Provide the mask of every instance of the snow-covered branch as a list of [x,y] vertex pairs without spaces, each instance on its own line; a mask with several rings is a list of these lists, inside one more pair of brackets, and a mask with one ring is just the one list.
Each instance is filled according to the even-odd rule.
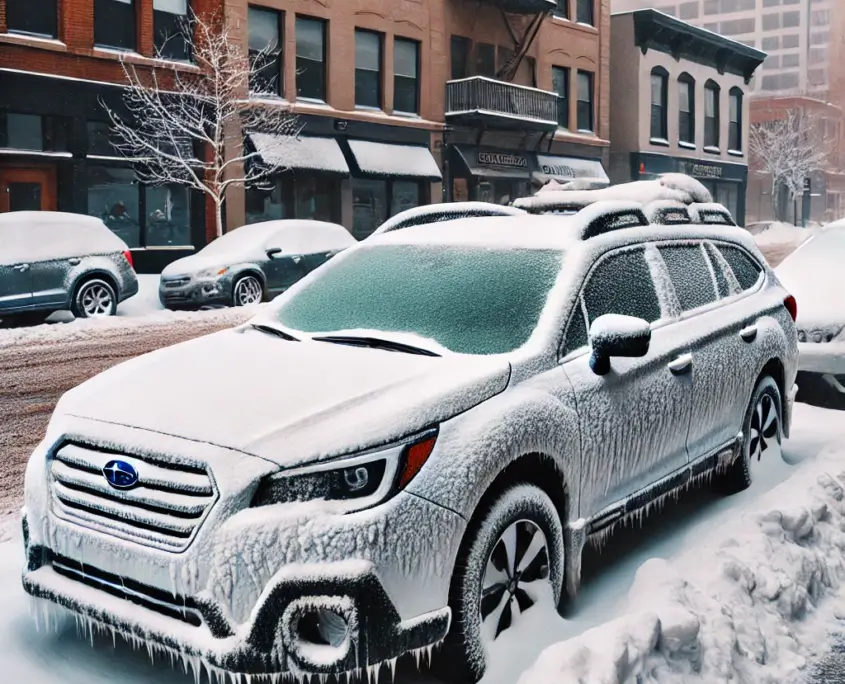
[[[275,58],[280,46],[271,44],[261,53],[248,54],[240,42],[231,36],[220,13],[193,15],[181,27],[196,70],[172,63],[151,69],[138,66],[128,58],[121,61],[127,84],[123,100],[125,112],[119,112],[101,103],[110,117],[115,148],[134,165],[139,180],[151,184],[180,183],[205,194],[215,203],[217,234],[223,234],[222,210],[227,190],[234,185],[247,186],[258,184],[285,168],[286,151],[299,133],[298,124],[282,105],[251,102],[249,97],[274,98],[272,77]],[[261,154],[245,142],[250,133],[263,133]]]

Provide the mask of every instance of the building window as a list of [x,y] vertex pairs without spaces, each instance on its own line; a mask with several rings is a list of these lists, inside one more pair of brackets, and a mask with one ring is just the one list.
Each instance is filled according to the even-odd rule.
[[496,74],[496,50],[495,45],[483,43],[477,43],[475,47],[476,67],[475,74],[479,76],[495,78]]
[[471,40],[467,38],[453,35],[450,42],[451,80],[457,80],[469,77],[469,70],[468,66],[471,49]]
[[188,19],[189,0],[153,0],[154,19],[154,45],[157,55],[165,59],[180,61],[190,61],[192,57],[192,27]]
[[320,20],[303,17],[296,17],[296,81],[298,97],[322,101],[326,101],[326,23]]
[[363,178],[352,178],[353,204],[353,224],[352,235],[360,241],[368,236],[390,216],[422,204],[428,201],[423,188],[423,184],[415,180],[387,180]]
[[382,36],[378,33],[356,29],[355,34],[355,105],[359,106],[382,109]]
[[420,47],[418,42],[402,38],[396,38],[394,42],[394,110],[399,112],[417,114],[419,113],[419,61]]
[[743,92],[738,88],[732,88],[729,95],[729,150],[738,151],[742,151],[743,147],[742,132],[742,122]]
[[142,188],[144,197],[145,219],[143,227],[144,247],[170,247],[191,245],[190,214],[190,189],[184,185],[171,183],[158,186],[147,186]]
[[577,0],[577,22],[580,23],[592,26],[594,25],[594,0]]
[[553,90],[558,96],[557,118],[559,127],[565,128],[569,128],[569,76],[570,72],[568,68],[552,66],[553,84]]
[[720,91],[718,85],[709,80],[705,86],[705,118],[704,143],[705,147],[718,148],[720,143]]
[[136,18],[134,0],[95,0],[94,7],[94,45],[125,50],[136,50]]
[[115,137],[112,131],[109,123],[97,121],[87,121],[87,154],[90,155],[104,157],[116,157],[120,156],[120,152],[114,145]]
[[577,76],[577,124],[578,130],[584,131],[593,132],[594,128],[593,103],[594,81],[594,73],[579,70]]
[[248,9],[248,26],[249,36],[248,40],[249,58],[251,70],[249,86],[251,93],[279,95],[283,95],[283,50],[282,46],[283,24],[283,13],[275,11],[251,6]]
[[10,112],[6,113],[0,112],[0,148],[7,148],[20,150],[45,151],[44,138],[44,129],[42,117],[38,115],[15,113]]
[[695,81],[687,74],[682,74],[679,78],[679,141],[691,144],[695,144]]
[[334,178],[317,174],[300,175],[294,172],[288,172],[277,177],[269,188],[247,187],[245,192],[246,218],[247,224],[271,220],[286,219],[311,219],[338,223],[340,219],[340,182]]
[[20,33],[44,37],[55,38],[57,34],[58,18],[58,0],[6,0],[6,22],[7,30],[11,33]]
[[569,18],[569,0],[557,0],[556,4],[556,8],[554,10],[554,16],[567,19]]
[[668,104],[668,72],[664,69],[658,67],[652,70],[651,75],[651,110],[650,135],[652,139],[663,140],[668,140],[668,120],[667,116]]

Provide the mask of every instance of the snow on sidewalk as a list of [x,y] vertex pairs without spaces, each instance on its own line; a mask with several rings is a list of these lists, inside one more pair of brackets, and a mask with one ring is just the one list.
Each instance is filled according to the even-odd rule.
[[670,560],[653,558],[640,565],[620,617],[546,649],[519,680],[519,684],[619,684],[636,681],[677,682],[712,682],[739,681],[753,683],[798,682],[805,676],[809,664],[824,654],[839,616],[845,616],[845,556],[845,442],[828,446],[815,460],[797,469],[788,479],[756,499],[744,511],[737,511],[688,543],[685,549]]

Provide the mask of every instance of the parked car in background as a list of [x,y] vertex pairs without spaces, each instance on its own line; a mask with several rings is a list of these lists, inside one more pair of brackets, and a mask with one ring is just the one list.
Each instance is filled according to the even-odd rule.
[[120,302],[138,293],[138,284],[129,247],[97,218],[73,213],[40,211],[19,211],[0,214],[0,319],[7,325],[19,322],[34,323],[44,321],[52,312],[69,309],[77,318],[92,318],[114,315]]
[[418,225],[431,224],[459,218],[505,216],[524,215],[526,211],[513,207],[484,202],[473,201],[432,204],[415,207],[398,213],[379,226],[370,236],[373,236]]
[[[797,359],[795,301],[773,275],[746,230],[726,225],[651,226],[637,203],[596,203],[572,216],[516,216],[471,218],[412,227],[363,241],[302,280],[244,325],[126,361],[64,394],[26,472],[24,588],[33,595],[59,603],[93,622],[216,667],[267,680],[292,677],[351,680],[411,651],[431,654],[446,682],[475,682],[486,672],[489,656],[537,605],[550,612],[578,590],[584,546],[690,483],[713,475],[727,493],[743,490],[782,458],[778,445],[789,434]],[[212,416],[197,396],[212,396],[226,405]],[[126,392],[139,379],[156,392]]]
[[162,271],[159,289],[160,301],[165,308],[197,308],[205,306],[245,306],[273,298],[341,251],[357,243],[354,237],[342,226],[332,223],[308,220],[275,220],[246,225],[231,231],[211,242],[197,253],[173,262]]
[[799,400],[827,408],[845,409],[845,297],[843,293],[843,265],[845,261],[845,220],[830,224],[803,243],[780,263],[774,272],[782,283],[796,295],[800,304],[797,321],[800,357],[798,380]]

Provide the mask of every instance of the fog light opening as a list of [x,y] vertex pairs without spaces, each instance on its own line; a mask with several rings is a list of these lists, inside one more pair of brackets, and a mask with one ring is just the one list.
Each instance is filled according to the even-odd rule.
[[345,618],[332,610],[322,609],[316,609],[307,612],[299,618],[296,630],[299,640],[305,643],[321,646],[328,646],[334,648],[340,648],[346,643],[349,636],[349,624]]

